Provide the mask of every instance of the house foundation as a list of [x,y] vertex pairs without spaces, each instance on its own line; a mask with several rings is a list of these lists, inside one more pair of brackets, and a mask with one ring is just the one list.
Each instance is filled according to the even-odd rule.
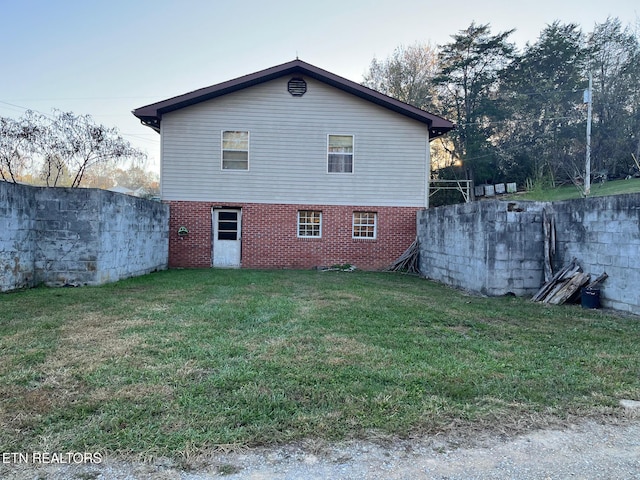
[[[302,269],[340,264],[349,264],[365,270],[378,270],[389,266],[415,240],[417,207],[349,206],[294,204],[229,203],[181,201],[169,201],[170,217],[169,267],[212,267],[215,247],[213,211],[234,209],[241,212],[241,223],[239,236],[241,243],[240,267],[265,269],[281,268]],[[375,213],[375,235],[369,238],[354,237],[354,215],[358,212]],[[319,236],[299,236],[299,214],[302,210],[321,213]]]

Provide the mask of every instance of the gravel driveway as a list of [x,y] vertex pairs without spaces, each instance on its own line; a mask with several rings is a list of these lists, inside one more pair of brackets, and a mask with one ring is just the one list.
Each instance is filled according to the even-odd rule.
[[293,480],[356,479],[431,479],[446,480],[497,479],[537,480],[556,479],[625,479],[640,479],[640,421],[637,417],[604,424],[593,421],[581,422],[560,430],[542,430],[511,438],[495,435],[483,435],[467,439],[461,447],[454,438],[437,436],[421,439],[380,442],[350,442],[337,445],[307,442],[302,445],[228,453],[217,452],[192,464],[194,468],[187,471],[182,470],[171,460],[159,459],[151,463],[134,463],[107,459],[99,465],[16,465],[0,464],[0,478],[37,480],[98,479],[121,480],[129,479],[176,480],[197,480],[224,478],[229,480],[250,479],[289,479]]

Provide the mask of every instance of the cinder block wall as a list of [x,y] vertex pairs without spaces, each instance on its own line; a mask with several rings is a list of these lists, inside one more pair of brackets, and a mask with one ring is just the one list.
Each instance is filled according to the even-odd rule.
[[168,209],[166,205],[126,195],[95,189],[41,188],[36,192],[37,210],[35,226],[37,234],[37,246],[35,275],[37,282],[51,286],[70,285],[96,285],[167,268],[168,250]]
[[168,206],[159,203],[96,189],[47,188],[18,185],[0,182],[0,228],[4,226],[0,232],[0,287],[3,291],[43,284],[51,286],[72,285],[95,285],[167,268],[168,250]]
[[420,270],[427,277],[454,286],[489,295],[500,295],[511,293],[518,295],[526,295],[537,290],[543,279],[543,258],[542,205],[536,202],[511,202],[482,201],[424,210],[418,213],[418,237],[420,241]]
[[601,301],[604,306],[640,314],[640,245],[640,194],[622,195],[581,199],[562,202],[554,202],[552,206],[556,218],[557,240],[557,266],[561,266],[576,258],[584,271],[591,273],[593,278],[605,271],[609,276],[601,288]]
[[554,261],[555,270],[565,266],[575,257],[584,271],[592,274],[593,279],[605,270],[610,277],[601,285],[601,303],[606,307],[640,314],[640,291],[636,286],[640,284],[640,193],[557,202],[514,202],[495,200],[435,208],[418,212],[418,236],[421,243],[420,271],[427,277],[446,284],[490,295],[513,293],[517,295],[532,295],[543,285],[544,242],[542,220],[543,208],[554,216],[556,225],[556,255]]
[[27,186],[0,181],[0,291],[4,291],[34,286],[35,236],[34,226],[35,220],[35,190]]
[[35,224],[36,238],[36,252],[35,273],[36,283],[51,286],[76,285],[89,285],[98,283],[96,279],[100,244],[100,207],[95,198],[96,189],[47,188],[35,188],[36,206]]
[[95,190],[96,201],[99,205],[101,222],[99,231],[100,245],[98,258],[96,283],[100,284],[168,268],[168,235],[169,209],[167,205],[126,195]]

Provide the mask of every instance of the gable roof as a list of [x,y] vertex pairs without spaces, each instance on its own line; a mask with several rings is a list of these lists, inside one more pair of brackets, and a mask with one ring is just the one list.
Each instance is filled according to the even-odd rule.
[[453,123],[443,118],[410,105],[300,60],[296,60],[221,83],[200,89],[155,103],[135,109],[132,113],[141,120],[143,124],[159,132],[162,115],[189,106],[288,75],[298,75],[307,76],[383,107],[391,110],[428,125],[431,139],[444,134],[456,127]]

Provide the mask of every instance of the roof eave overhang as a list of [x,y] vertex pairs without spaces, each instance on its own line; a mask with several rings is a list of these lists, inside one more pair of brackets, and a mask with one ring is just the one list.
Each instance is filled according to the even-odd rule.
[[428,125],[430,136],[430,140],[446,133],[456,127],[452,123],[445,119],[404,103],[361,85],[299,60],[294,61],[219,84],[204,88],[136,109],[132,113],[141,120],[143,124],[159,132],[162,116],[167,113],[253,86],[273,80],[288,75],[300,75],[307,76],[373,103]]

